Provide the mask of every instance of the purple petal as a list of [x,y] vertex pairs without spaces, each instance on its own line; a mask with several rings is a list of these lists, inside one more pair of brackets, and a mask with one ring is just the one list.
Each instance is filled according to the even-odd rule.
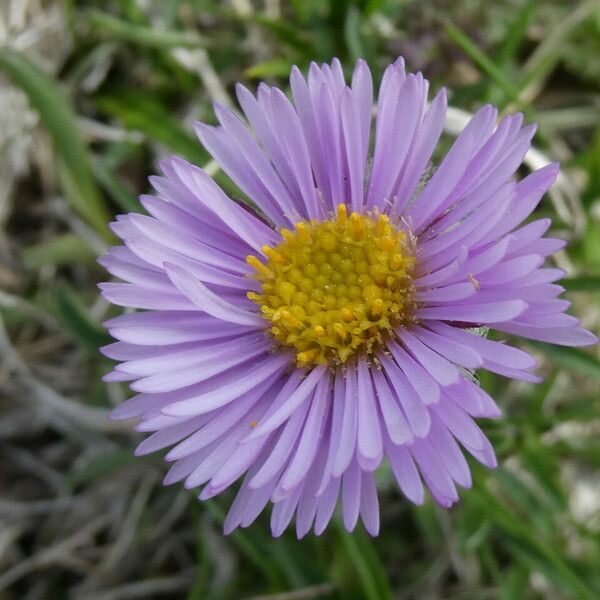
[[598,338],[591,333],[578,327],[567,327],[555,328],[544,326],[539,326],[516,323],[503,323],[495,327],[495,328],[508,333],[531,339],[567,346],[583,346],[594,345],[598,343]]
[[360,510],[361,482],[361,473],[360,468],[356,459],[354,459],[348,468],[344,473],[342,479],[343,520],[346,531],[350,532],[354,530],[357,522]]
[[457,342],[462,343],[472,348],[486,360],[491,360],[509,367],[528,370],[538,367],[537,360],[525,352],[499,342],[483,338],[478,335],[470,333],[462,329],[458,328],[442,323],[429,323],[431,329],[440,335]]
[[456,321],[476,323],[499,323],[513,319],[521,314],[528,307],[525,302],[518,300],[500,302],[475,304],[453,305],[447,305],[436,307],[420,308],[415,310],[415,316],[425,320],[435,320]]
[[202,393],[183,400],[173,402],[163,409],[164,413],[176,416],[180,416],[202,414],[223,406],[255,387],[268,378],[274,378],[280,374],[289,363],[291,358],[289,354],[281,354],[274,356],[268,356],[260,362],[250,365],[248,369],[241,369],[233,375],[228,373],[226,379],[226,384],[222,378],[209,387],[213,388]]
[[424,398],[431,398],[430,388],[433,389],[431,385],[427,387],[423,386],[423,382],[428,381],[427,374],[429,374],[442,386],[450,385],[458,381],[459,374],[455,366],[450,362],[424,344],[407,329],[401,327],[397,333],[400,338],[413,356],[417,359],[425,372],[421,370],[418,377],[411,378],[411,373],[417,373],[414,365],[410,366],[405,369],[407,376],[415,388],[419,391],[421,396],[427,404],[428,401]]
[[316,387],[309,412],[295,452],[281,479],[279,485],[285,490],[290,490],[299,485],[311,467],[317,453],[325,423],[330,399],[329,391],[330,377],[322,377]]
[[357,440],[358,418],[357,377],[356,369],[353,365],[349,365],[346,377],[345,396],[342,421],[337,451],[332,471],[333,477],[340,477],[348,467],[353,458]]
[[324,436],[328,439],[328,453],[326,462],[324,467],[322,480],[316,495],[320,496],[326,489],[329,485],[341,438],[342,432],[345,398],[345,386],[344,375],[338,372],[334,376],[334,383],[332,393],[333,397],[332,399],[331,420],[329,430]]
[[436,382],[423,365],[412,357],[411,355],[395,342],[390,340],[387,345],[389,350],[394,357],[396,362],[402,371],[412,387],[417,393],[424,404],[431,404],[437,402],[440,396],[440,389]]
[[483,364],[483,358],[473,349],[467,345],[458,342],[446,336],[437,334],[432,331],[419,327],[412,327],[412,333],[423,343],[442,356],[455,363],[470,369],[475,369],[479,367]]
[[441,134],[447,111],[447,94],[446,89],[442,88],[430,105],[421,125],[417,129],[412,147],[403,170],[396,184],[394,195],[396,199],[394,210],[395,214],[400,214],[413,196],[416,187],[423,174]]
[[385,377],[381,371],[373,370],[371,374],[374,382],[381,412],[389,437],[394,444],[401,444],[410,443],[413,439],[412,433],[408,424]]
[[428,409],[410,385],[405,375],[391,359],[384,355],[379,357],[383,366],[386,377],[390,385],[390,389],[394,390],[396,398],[403,410],[405,416],[415,437],[423,437],[427,435],[430,425],[430,417]]
[[365,164],[363,158],[360,119],[359,111],[354,98],[350,89],[346,88],[342,96],[341,105],[341,117],[342,131],[344,143],[344,152],[346,160],[350,193],[348,201],[353,211],[361,211],[363,204],[363,193]]
[[420,476],[409,451],[402,445],[395,445],[390,442],[386,442],[386,454],[390,463],[393,473],[400,488],[404,495],[412,502],[418,505],[422,504],[424,500],[424,492]]
[[271,453],[265,460],[261,467],[250,481],[250,488],[257,489],[265,485],[280,472],[287,463],[292,453],[294,446],[303,427],[305,422],[306,416],[310,407],[309,403],[305,402],[293,413],[284,426]]
[[369,148],[370,134],[373,106],[373,83],[371,73],[367,64],[364,60],[358,59],[352,78],[351,89],[356,100],[359,116],[362,146],[362,165],[366,164]]
[[358,413],[357,442],[357,458],[362,470],[371,471],[377,468],[383,456],[383,448],[381,432],[374,391],[369,370],[364,358],[358,360],[357,379]]
[[155,310],[186,311],[194,310],[197,307],[189,300],[180,293],[174,289],[172,293],[157,290],[150,288],[145,288],[130,284],[108,282],[99,284],[103,298],[116,305],[127,307]]
[[323,532],[330,520],[334,512],[340,489],[341,478],[331,478],[327,487],[321,495],[320,494],[315,523],[315,534],[319,535]]
[[187,270],[179,266],[169,263],[165,263],[165,269],[167,274],[175,286],[194,304],[210,315],[218,319],[242,325],[256,326],[258,328],[264,327],[265,323],[264,319],[255,313],[240,309],[227,302],[209,290],[202,282],[197,279]]
[[377,536],[379,533],[380,522],[379,515],[379,507],[377,491],[374,474],[370,473],[362,472],[361,477],[360,508],[360,513],[364,526],[371,536]]
[[304,402],[305,402],[322,378],[329,382],[329,376],[326,365],[317,365],[312,370],[289,397],[285,403],[276,411],[261,422],[257,426],[247,439],[250,440],[270,432],[280,425]]

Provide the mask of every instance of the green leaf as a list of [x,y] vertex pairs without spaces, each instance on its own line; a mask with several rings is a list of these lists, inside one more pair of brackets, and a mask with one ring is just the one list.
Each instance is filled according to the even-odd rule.
[[543,352],[559,366],[571,370],[577,371],[589,377],[600,379],[600,361],[590,353],[576,348],[560,346],[535,341],[529,341],[533,346]]
[[101,96],[97,99],[98,107],[103,111],[121,120],[126,128],[144,133],[149,139],[163,144],[174,152],[197,164],[203,164],[208,161],[210,157],[202,148],[199,142],[181,126],[180,121],[174,116],[174,112],[169,110],[147,92],[140,92],[124,88],[117,88],[109,94]]
[[83,467],[77,468],[66,474],[65,483],[69,489],[74,489],[78,487],[97,480],[106,475],[134,463],[138,463],[142,461],[149,463],[157,463],[161,457],[157,455],[136,457],[131,449],[127,448],[107,452],[99,455],[92,460]]
[[105,329],[91,317],[85,308],[70,290],[64,286],[60,286],[56,291],[56,301],[59,315],[67,331],[76,339],[93,351],[96,352],[100,346],[110,343],[111,339]]
[[547,521],[548,513],[545,506],[540,504],[539,494],[534,493],[518,476],[503,468],[499,467],[494,474],[496,479],[513,504],[520,509],[522,513],[527,515],[535,521],[536,527],[543,528],[551,524]]
[[113,173],[107,164],[107,160],[103,157],[95,159],[93,165],[96,176],[101,185],[119,207],[126,212],[136,212],[140,213],[145,212],[143,207],[133,194],[125,187]]
[[360,58],[365,58],[367,57],[361,31],[362,21],[360,13],[357,7],[353,6],[348,9],[344,25],[344,35],[351,59],[355,61]]
[[510,63],[514,62],[518,52],[523,42],[530,24],[531,24],[538,4],[536,0],[526,0],[518,11],[508,30],[507,35],[495,56],[496,60],[500,65],[505,66]]
[[561,59],[567,47],[566,43],[578,26],[598,10],[598,0],[589,0],[577,4],[573,7],[565,8],[564,17],[554,29],[546,34],[543,40],[529,57],[524,67],[521,78],[523,89],[528,90],[536,88],[553,70]]
[[340,528],[340,535],[343,543],[343,547],[352,566],[356,569],[356,573],[361,583],[366,598],[370,600],[380,600],[391,599],[393,596],[387,575],[379,557],[373,545],[362,530],[357,530],[351,534]]
[[[256,22],[267,29],[283,44],[300,52],[304,56],[308,58],[313,58],[314,49],[312,43],[302,35],[302,30],[298,28],[295,23],[290,23],[280,19],[273,19],[265,16],[260,13],[241,18],[249,22]],[[239,18],[241,16],[235,15]]]
[[[276,567],[274,563],[266,553],[260,542],[263,536],[251,536],[241,528],[237,528],[228,536],[239,550],[265,577],[275,589],[280,588],[284,583],[282,575]],[[222,525],[226,515],[224,510],[214,500],[210,500],[204,503],[204,504],[215,521]]]
[[510,100],[516,100],[519,94],[519,90],[506,75],[502,69],[461,30],[451,22],[447,21],[445,26],[448,35],[453,42],[462,49],[469,58],[487,75],[499,86]]
[[502,542],[507,548],[518,564],[527,566],[532,570],[540,573],[549,581],[560,589],[566,590],[574,593],[576,598],[582,599],[592,600],[598,596],[569,567],[564,569],[557,569],[554,561],[550,560],[548,556],[544,553],[538,552],[520,541],[507,536]]
[[138,0],[117,0],[120,9],[126,17],[129,22],[140,24],[144,24],[147,20],[143,10],[138,3]]
[[592,600],[596,597],[587,585],[573,569],[561,553],[561,548],[548,543],[531,525],[518,518],[487,489],[481,486],[472,488],[470,495],[470,500],[476,503],[482,512],[502,533],[501,540],[505,543],[512,538],[517,540],[520,549],[530,557],[535,557],[537,562],[534,568],[541,568],[540,565],[549,566],[556,574],[556,580],[562,585],[573,591],[576,597],[588,600]]
[[210,586],[210,580],[213,570],[214,561],[219,559],[210,550],[210,546],[205,542],[202,517],[204,508],[200,503],[192,502],[190,507],[189,507],[195,523],[196,533],[195,537],[196,543],[195,555],[196,563],[196,573],[195,580],[187,596],[187,600],[201,600],[206,597]]
[[92,9],[87,14],[87,20],[94,31],[99,31],[106,34],[112,39],[117,39],[137,44],[144,47],[163,48],[185,47],[190,48],[202,47],[207,45],[207,40],[194,33],[189,33],[173,31],[163,31],[146,26],[119,19],[106,13]]
[[298,21],[304,23],[308,22],[314,7],[314,0],[291,0],[291,5],[296,15]]
[[561,279],[560,283],[564,288],[570,292],[588,291],[591,292],[600,292],[600,275],[583,275],[580,277],[570,277],[567,279]]
[[62,165],[61,174],[66,199],[77,213],[81,215],[91,226],[107,240],[111,240],[112,236],[107,227],[109,216],[106,206],[100,194],[93,176],[88,149],[81,138],[75,122],[75,117],[70,103],[55,80],[45,73],[25,56],[7,47],[0,48],[0,69],[4,70],[16,85],[22,89],[35,109],[39,112],[42,122],[52,138],[55,149]]
[[251,79],[286,77],[289,73],[293,64],[290,60],[283,58],[276,58],[271,60],[259,63],[250,67],[244,72],[245,76]]
[[509,575],[502,578],[500,581],[501,590],[500,591],[499,600],[513,600],[516,598],[525,598],[525,595],[528,584],[529,576],[529,570],[520,565],[518,565],[510,571]]
[[30,268],[37,268],[49,265],[57,266],[87,263],[89,264],[94,262],[96,254],[82,238],[72,233],[66,233],[50,239],[46,242],[34,245],[26,248],[23,253],[23,257],[25,265]]

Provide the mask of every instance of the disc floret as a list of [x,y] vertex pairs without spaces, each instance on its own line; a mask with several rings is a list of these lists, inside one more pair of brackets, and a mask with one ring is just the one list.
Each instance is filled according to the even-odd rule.
[[412,293],[411,276],[414,262],[405,231],[393,226],[388,215],[348,213],[345,205],[339,204],[335,218],[322,221],[313,220],[295,223],[295,230],[281,229],[282,241],[274,247],[263,246],[264,259],[249,255],[246,260],[255,270],[254,276],[261,284],[261,293],[249,292],[248,297],[259,305],[262,316],[270,323],[270,333],[280,344],[295,348],[297,364],[302,367],[317,364],[343,365],[354,353],[372,354],[393,331],[409,319]]

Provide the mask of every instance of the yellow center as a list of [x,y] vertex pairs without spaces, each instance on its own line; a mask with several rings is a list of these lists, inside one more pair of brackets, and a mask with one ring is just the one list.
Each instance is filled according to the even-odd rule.
[[385,337],[409,318],[412,292],[411,276],[414,259],[409,250],[405,233],[393,227],[386,215],[352,214],[348,217],[345,205],[338,205],[336,218],[319,222],[315,220],[297,223],[294,231],[281,229],[283,241],[274,247],[264,246],[263,251],[268,260],[265,264],[255,256],[248,256],[247,261],[256,271],[254,276],[261,284],[261,293],[248,292],[248,297],[259,305],[263,317],[271,323],[270,332],[277,341],[296,350],[297,365],[301,367],[316,364],[344,364],[351,355],[360,352],[371,354],[381,345]]

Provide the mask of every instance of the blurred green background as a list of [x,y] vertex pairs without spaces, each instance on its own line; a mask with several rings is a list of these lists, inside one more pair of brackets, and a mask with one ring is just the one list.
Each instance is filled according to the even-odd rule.
[[[220,527],[232,494],[202,504],[182,488],[162,488],[162,456],[134,459],[131,453],[138,438],[129,424],[108,422],[106,413],[128,395],[125,386],[99,381],[110,365],[96,350],[107,339],[100,322],[117,313],[98,297],[96,284],[106,276],[94,260],[112,240],[106,225],[116,213],[141,209],[137,202],[159,158],[174,152],[208,169],[234,197],[237,193],[192,135],[192,120],[213,121],[212,100],[235,105],[231,91],[236,80],[255,86],[260,78],[286,87],[289,67],[339,57],[348,73],[357,57],[367,58],[378,81],[386,64],[402,53],[410,70],[421,70],[435,89],[447,84],[452,107],[470,112],[491,101],[504,112],[519,110],[541,125],[534,143],[542,158],[563,162],[563,176],[535,214],[553,217],[553,233],[571,242],[554,260],[570,273],[567,295],[585,326],[599,333],[600,305],[600,2],[553,0],[440,0],[436,2],[380,0],[84,0],[1,0],[0,13],[0,598],[110,600],[137,598],[239,599],[384,598],[447,599],[600,598],[600,365],[597,347],[586,352],[518,342],[541,359],[545,383],[536,386],[484,374],[481,382],[505,410],[502,420],[483,424],[498,451],[500,467],[492,473],[473,465],[475,485],[450,512],[437,508],[430,500],[416,508],[403,499],[386,471],[381,472],[382,533],[372,540],[361,530],[350,536],[335,524],[322,536],[296,541],[293,532],[273,541],[265,515],[249,529],[223,538]],[[458,128],[465,113],[458,111],[448,123],[449,130]]]

